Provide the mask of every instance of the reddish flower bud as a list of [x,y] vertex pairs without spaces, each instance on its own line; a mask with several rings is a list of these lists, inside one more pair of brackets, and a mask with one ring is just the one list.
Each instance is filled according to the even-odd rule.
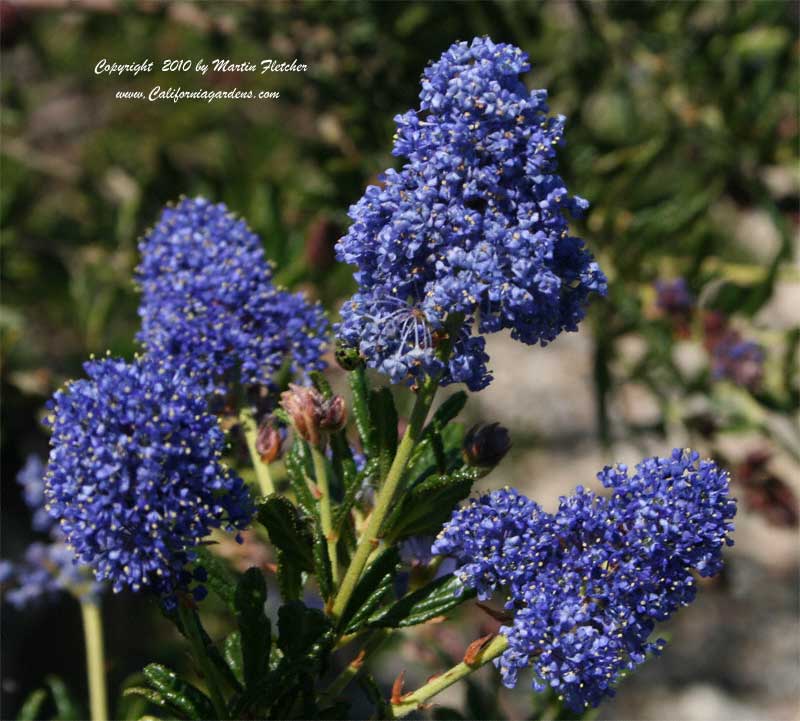
[[290,417],[297,433],[305,440],[317,446],[324,445],[324,433],[339,430],[345,425],[347,417],[346,407],[343,398],[339,396],[334,396],[326,400],[321,393],[314,388],[290,384],[289,389],[281,394],[281,405]]
[[264,463],[271,463],[281,457],[282,453],[282,447],[285,436],[285,431],[275,426],[271,418],[267,418],[259,425],[256,441],[256,449]]

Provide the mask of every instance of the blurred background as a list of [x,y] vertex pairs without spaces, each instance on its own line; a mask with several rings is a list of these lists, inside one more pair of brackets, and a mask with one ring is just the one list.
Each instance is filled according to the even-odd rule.
[[[516,485],[552,511],[559,495],[592,480],[604,465],[691,444],[731,468],[740,505],[735,545],[724,576],[704,584],[699,600],[670,623],[668,650],[622,684],[616,700],[600,708],[599,718],[798,719],[798,595],[800,459],[798,352],[800,317],[798,118],[798,6],[795,2],[695,2],[299,3],[6,0],[0,3],[2,51],[2,307],[2,557],[15,559],[35,537],[15,476],[30,454],[46,455],[47,435],[41,424],[44,402],[93,353],[133,354],[138,300],[132,281],[139,236],[153,224],[163,204],[186,193],[226,202],[262,237],[281,283],[320,297],[335,319],[338,304],[352,289],[351,269],[333,262],[333,245],[347,224],[346,211],[378,173],[397,162],[390,154],[394,115],[415,105],[420,72],[455,40],[486,34],[523,47],[534,65],[525,82],[549,89],[552,110],[569,117],[561,166],[569,188],[593,204],[579,229],[612,281],[608,299],[595,301],[580,333],[562,337],[548,349],[530,350],[499,334],[489,341],[495,382],[468,405],[468,420],[497,420],[511,428],[512,455],[483,485]],[[14,717],[24,697],[54,673],[85,698],[79,609],[67,596],[22,612],[2,606],[2,717]],[[108,597],[104,604],[112,696],[128,676],[153,659],[186,667],[182,646],[149,598],[126,595]],[[405,666],[410,688],[459,654],[489,617],[468,609],[456,627],[427,626],[416,640],[397,641],[384,656],[384,684]],[[443,718],[523,718],[532,712],[530,691],[498,692],[492,673],[483,673],[475,685],[451,689],[433,715]],[[279,90],[279,101],[155,102],[114,99],[116,90],[145,90],[157,84],[197,88]],[[166,58],[245,61],[273,58],[309,64],[307,74],[160,74]],[[135,78],[93,74],[99,59],[121,62],[155,61],[155,72]]]

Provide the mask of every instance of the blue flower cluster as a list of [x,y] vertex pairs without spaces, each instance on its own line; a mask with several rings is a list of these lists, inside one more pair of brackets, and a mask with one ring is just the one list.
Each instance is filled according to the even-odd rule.
[[711,365],[712,375],[715,380],[726,379],[751,390],[757,390],[763,379],[765,356],[764,348],[755,341],[743,339],[737,331],[728,331],[720,341],[713,346],[711,356]]
[[22,488],[25,502],[33,514],[32,525],[35,531],[48,532],[55,523],[44,508],[44,483],[45,467],[39,455],[32,454],[27,457],[24,465],[15,478]]
[[[354,224],[336,246],[338,259],[357,266],[358,292],[344,304],[337,333],[345,343],[358,349],[370,365],[389,375],[394,382],[414,382],[424,376],[441,374],[441,384],[463,382],[474,391],[490,383],[484,335],[509,328],[513,338],[529,344],[547,344],[563,331],[576,331],[590,292],[606,293],[606,278],[580,239],[569,234],[567,215],[579,216],[589,203],[569,194],[557,172],[556,149],[563,141],[564,117],[549,117],[545,90],[528,91],[518,75],[530,69],[526,55],[517,47],[478,37],[470,43],[457,43],[423,73],[420,108],[396,117],[394,154],[408,159],[400,171],[386,170],[380,186],[370,186],[349,212]],[[445,333],[452,333],[453,357],[443,360],[437,352]]]
[[66,591],[83,601],[96,602],[104,586],[95,581],[88,567],[78,565],[74,554],[64,542],[63,535],[44,507],[45,501],[44,483],[45,467],[38,455],[31,454],[17,476],[17,481],[22,487],[25,501],[33,514],[33,529],[39,531],[49,533],[52,543],[35,542],[27,548],[21,561],[0,560],[0,584],[3,590],[3,597],[16,608],[23,608]]
[[21,609],[66,591],[70,592],[82,601],[97,602],[103,585],[94,580],[86,567],[76,565],[73,551],[63,542],[48,543],[36,542],[28,547],[21,562],[15,563],[5,560],[0,561],[0,584],[4,590],[3,596],[12,606]]
[[223,392],[230,381],[269,385],[274,374],[288,358],[294,370],[301,373],[325,367],[321,358],[326,346],[328,323],[320,306],[309,304],[303,296],[278,289],[273,285],[270,267],[258,237],[223,205],[197,198],[181,200],[176,206],[166,208],[156,226],[140,243],[141,263],[137,270],[137,279],[142,291],[142,301],[139,310],[143,326],[137,337],[150,352],[185,367],[205,383],[207,389]]
[[50,456],[44,485],[50,515],[60,520],[60,528],[79,561],[92,567],[98,580],[109,580],[115,592],[127,587],[137,590],[148,587],[163,595],[169,604],[175,588],[186,588],[191,580],[183,568],[192,557],[192,549],[215,528],[235,530],[245,527],[253,514],[252,502],[244,482],[220,462],[225,438],[216,418],[207,411],[204,391],[186,372],[146,356],[131,363],[109,358],[84,364],[89,379],[74,381],[58,392],[50,403],[52,432]]
[[607,467],[597,476],[612,493],[609,499],[579,487],[571,497],[563,498],[555,515],[543,512],[536,504],[511,489],[492,492],[455,513],[432,548],[434,553],[452,555],[460,562],[459,577],[484,599],[500,588],[506,595],[506,608],[514,612],[514,621],[501,629],[510,646],[496,662],[507,686],[514,686],[520,669],[534,667],[534,688],[541,691],[547,683],[576,711],[595,705],[611,694],[622,674],[640,664],[649,653],[659,653],[665,642],[650,638],[655,625],[695,598],[694,572],[710,577],[722,568],[721,549],[730,544],[736,505],[729,495],[729,476],[711,461],[700,461],[697,452],[675,450],[670,457],[643,460],[632,477],[625,466]]

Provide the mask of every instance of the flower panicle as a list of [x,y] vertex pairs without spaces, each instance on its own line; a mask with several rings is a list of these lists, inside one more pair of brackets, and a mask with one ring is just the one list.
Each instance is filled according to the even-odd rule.
[[455,513],[435,543],[431,552],[453,556],[460,565],[456,572],[466,587],[475,588],[480,599],[488,599],[498,590],[505,594],[507,609],[514,612],[513,620],[501,628],[510,646],[496,662],[507,686],[514,686],[521,670],[532,665],[537,691],[549,684],[576,711],[596,704],[613,693],[617,680],[651,654],[660,652],[665,642],[650,639],[656,623],[692,602],[696,594],[695,572],[706,577],[720,572],[724,547],[731,545],[736,502],[729,495],[729,475],[711,461],[700,461],[697,453],[677,448],[669,457],[644,459],[631,476],[626,466],[606,467],[597,477],[612,493],[607,499],[579,486],[573,495],[562,498],[557,513],[545,513],[534,503],[509,487],[481,497]]

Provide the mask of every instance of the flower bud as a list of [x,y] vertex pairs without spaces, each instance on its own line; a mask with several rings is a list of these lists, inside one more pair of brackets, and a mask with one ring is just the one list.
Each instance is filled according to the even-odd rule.
[[343,343],[340,338],[337,342],[335,352],[335,359],[338,365],[345,371],[351,371],[364,366],[364,361],[358,349]]
[[469,465],[482,468],[491,469],[498,465],[511,447],[511,442],[508,430],[497,422],[486,425],[478,423],[468,431],[463,443],[462,451],[465,462]]
[[336,395],[328,400],[323,401],[322,412],[320,419],[320,429],[326,431],[334,432],[343,428],[347,419],[347,412],[344,400],[341,396]]
[[324,433],[341,429],[345,424],[347,416],[344,400],[339,396],[334,396],[326,400],[321,393],[312,387],[307,387],[290,384],[289,389],[281,394],[281,405],[290,417],[297,433],[305,440],[317,446],[324,445]]
[[269,464],[281,457],[282,453],[282,446],[285,435],[285,431],[275,426],[271,418],[267,418],[259,425],[256,441],[256,449],[260,456],[261,460],[265,463]]

